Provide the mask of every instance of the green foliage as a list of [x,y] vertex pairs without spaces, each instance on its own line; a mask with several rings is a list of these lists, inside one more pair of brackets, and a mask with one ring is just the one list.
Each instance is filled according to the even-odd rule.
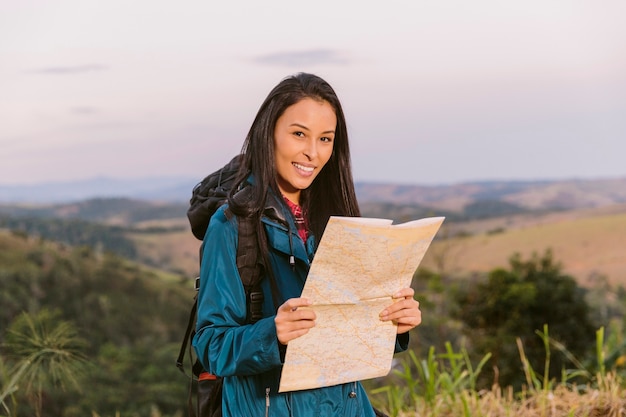
[[40,416],[46,404],[44,394],[49,391],[51,387],[59,387],[64,390],[68,387],[80,390],[79,375],[84,369],[86,359],[83,353],[86,343],[78,337],[76,330],[71,323],[60,320],[58,312],[51,312],[46,309],[42,309],[34,316],[24,313],[17,317],[9,327],[4,345],[8,358],[15,361],[16,370],[7,388],[7,392],[11,395],[16,392],[18,387],[22,387],[23,394],[34,407],[36,416]]
[[[542,257],[535,255],[525,261],[517,254],[510,258],[510,270],[496,269],[489,274],[486,282],[481,282],[458,295],[459,308],[458,316],[467,328],[466,334],[475,352],[491,352],[497,370],[500,384],[518,386],[525,381],[519,377],[520,363],[515,341],[518,336],[522,340],[529,363],[535,368],[541,364],[544,356],[544,346],[535,336],[535,331],[543,328],[544,324],[548,324],[554,338],[575,356],[583,357],[590,352],[594,332],[590,317],[590,310],[585,300],[585,293],[572,277],[562,274],[560,266],[553,260],[552,253],[548,249]],[[550,361],[549,375],[556,376],[571,362],[566,355],[558,355]]]
[[0,204],[0,212],[8,216],[18,218],[33,218],[48,219],[57,218],[82,220],[100,223],[107,223],[114,219],[117,224],[122,223],[129,226],[135,223],[148,220],[170,219],[183,217],[187,209],[187,204],[181,203],[162,203],[125,198],[93,198],[78,202],[49,205],[28,206],[20,205]]
[[[183,412],[186,401],[187,380],[173,364],[178,352],[179,345],[175,343],[162,344],[141,343],[133,346],[119,346],[112,343],[107,343],[98,350],[93,369],[88,379],[88,385],[99,389],[85,391],[79,398],[72,397],[67,415],[76,417],[88,415],[95,410],[103,415],[112,415],[117,411],[121,411],[123,416],[149,416],[153,408],[172,415]],[[101,397],[106,391],[106,401]]]
[[[32,399],[27,392],[25,382],[31,380],[34,387],[42,386],[42,416],[85,416],[95,412],[105,416],[119,412],[121,417],[135,415],[150,415],[154,409],[165,416],[183,412],[186,403],[188,380],[174,365],[192,302],[193,290],[190,281],[163,280],[154,274],[112,254],[103,254],[86,247],[69,248],[48,242],[0,233],[0,330],[0,342],[3,346],[0,356],[3,370],[2,390],[6,405],[17,411],[16,415],[36,415]],[[64,341],[65,350],[84,356],[89,372],[62,373],[62,364],[54,367],[51,361],[45,372],[36,371],[34,367],[19,368],[24,358],[39,351],[48,352],[45,347],[53,338]],[[19,370],[22,383],[15,385],[15,376]],[[76,389],[77,385],[83,388],[81,394]],[[43,376],[53,378],[45,382]]]
[[131,259],[137,256],[136,250],[132,242],[125,237],[125,229],[118,226],[108,226],[81,220],[69,219],[22,218],[0,217],[0,228],[4,227],[16,231],[20,231],[31,236],[38,236],[44,239],[57,241],[73,246],[85,246],[111,252]]
[[[180,416],[186,406],[188,381],[173,365],[187,318],[193,294],[189,280],[167,281],[108,251],[111,246],[125,247],[123,241],[103,239],[113,228],[102,234],[94,224],[65,221],[44,226],[63,236],[101,236],[93,240],[77,239],[72,242],[87,242],[85,246],[68,246],[30,237],[26,228],[0,235],[0,341],[4,345],[0,355],[0,404],[18,412],[14,415],[35,415],[25,383],[31,362],[23,362],[7,344],[11,337],[6,329],[16,328],[26,335],[25,315],[36,321],[40,314],[53,316],[47,329],[70,326],[85,346],[75,345],[88,362],[88,374],[72,368],[71,376],[41,382],[45,416]],[[368,384],[378,384],[371,398],[395,415],[409,409],[436,412],[461,404],[453,415],[467,415],[492,382],[526,384],[538,393],[562,384],[576,385],[580,379],[596,373],[604,375],[603,384],[608,386],[613,371],[625,360],[624,323],[621,317],[626,305],[626,291],[606,288],[592,292],[594,304],[604,309],[591,312],[585,302],[585,292],[577,287],[573,278],[563,275],[549,251],[544,256],[523,260],[518,254],[512,257],[509,269],[493,270],[486,278],[478,275],[461,280],[446,273],[442,263],[438,273],[419,268],[412,284],[423,311],[423,324],[412,332],[411,351],[400,357],[401,365],[388,377]],[[596,345],[597,365],[588,359],[594,345],[590,315],[605,322],[613,320],[602,343]],[[396,212],[400,220],[412,216],[409,206]],[[619,298],[608,308],[606,294]],[[497,364],[497,375],[487,365]],[[85,388],[79,394],[76,385]],[[385,214],[377,217],[396,218]]]
[[517,342],[526,385],[517,391],[494,384],[488,389],[479,389],[478,381],[491,357],[487,353],[474,368],[467,350],[454,351],[448,342],[444,353],[437,354],[434,348],[430,348],[426,359],[421,359],[411,350],[383,387],[370,390],[373,403],[393,416],[502,416],[519,417],[531,415],[552,416],[562,415],[590,416],[603,415],[621,417],[626,406],[624,382],[615,372],[615,368],[607,369],[604,365],[604,352],[607,348],[603,328],[596,332],[596,354],[595,363],[598,368],[596,373],[585,368],[580,361],[565,351],[577,368],[563,371],[560,380],[549,377],[547,371],[550,367],[553,349],[561,351],[565,348],[548,335],[548,326],[544,326],[543,331],[537,331],[535,336],[543,346],[545,355],[542,366],[539,370],[533,368],[525,354],[525,349],[519,337]]
[[[433,408],[439,402],[454,402],[468,392],[476,391],[476,381],[484,366],[490,358],[490,354],[485,355],[475,368],[472,364],[465,348],[459,352],[455,352],[450,343],[445,343],[445,353],[436,354],[434,346],[429,349],[427,358],[420,360],[412,349],[408,353],[408,357],[401,362],[401,370],[397,369],[393,371],[394,377],[388,385],[371,390],[372,400],[385,409],[393,416],[397,416],[400,411]],[[384,393],[384,400],[379,396]]]
[[[527,391],[534,392],[542,391],[546,393],[553,390],[559,385],[576,384],[577,379],[588,383],[593,377],[593,373],[588,371],[580,361],[559,342],[551,338],[548,331],[549,325],[544,325],[543,331],[535,331],[543,343],[544,353],[543,373],[538,373],[533,367],[526,355],[524,346],[520,338],[516,340],[523,369],[526,384],[525,387]],[[550,370],[552,354],[552,348],[556,348],[560,352],[564,354],[575,367],[571,369],[561,369],[560,381],[550,375]],[[597,343],[602,344],[602,339],[597,332]]]
[[529,210],[518,205],[499,200],[491,199],[487,199],[483,200],[478,200],[468,204],[463,209],[464,219],[466,220],[483,219],[493,217],[505,216],[514,214],[518,214],[528,212]]
[[28,361],[24,361],[21,365],[12,370],[8,370],[1,355],[0,357],[0,405],[4,411],[9,415],[11,414],[11,408],[17,408],[17,402],[14,393],[18,391],[21,379],[30,364]]
[[425,268],[418,268],[413,277],[411,286],[415,291],[415,299],[419,301],[423,320],[419,327],[413,331],[410,348],[421,354],[425,355],[429,346],[433,346],[438,350],[446,349],[446,343],[450,343],[457,348],[460,344],[462,336],[460,329],[461,323],[453,318],[456,314],[458,307],[454,297],[459,287],[459,281],[442,274],[436,273]]

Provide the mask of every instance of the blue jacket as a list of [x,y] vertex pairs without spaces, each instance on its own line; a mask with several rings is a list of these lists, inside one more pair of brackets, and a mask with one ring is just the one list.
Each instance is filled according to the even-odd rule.
[[[246,324],[246,303],[244,290],[236,266],[236,250],[238,242],[237,216],[227,218],[222,207],[212,216],[203,245],[197,323],[193,344],[199,359],[205,369],[224,378],[222,410],[224,417],[263,416],[281,417],[332,416],[373,417],[374,413],[363,387],[357,382],[322,388],[284,393],[278,393],[282,362],[274,321],[275,311],[269,280],[263,278],[262,289],[264,294],[263,319],[253,324]],[[279,305],[289,298],[300,297],[315,250],[315,239],[311,235],[305,244],[299,236],[289,209],[283,204],[278,208],[271,217],[264,215],[262,220],[266,229],[270,251],[270,259],[281,298]],[[408,334],[397,344],[396,351],[407,349],[408,342]],[[289,255],[295,256],[295,268],[289,264]]]

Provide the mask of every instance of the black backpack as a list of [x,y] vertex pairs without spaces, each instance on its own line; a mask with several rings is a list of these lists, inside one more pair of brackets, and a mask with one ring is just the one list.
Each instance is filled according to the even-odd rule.
[[[187,348],[189,348],[189,360],[192,365],[188,403],[190,417],[214,417],[221,416],[222,379],[205,371],[199,361],[195,357],[190,343],[195,331],[199,284],[199,278],[196,278],[194,302],[190,312],[188,324],[176,363],[177,367],[184,373],[184,358]],[[203,240],[211,218],[218,208],[225,203],[236,179],[242,156],[237,154],[230,162],[220,169],[210,174],[194,187],[187,214],[194,237]],[[238,221],[238,231],[237,266],[246,294],[248,314],[247,321],[253,323],[262,318],[262,305],[264,298],[260,285],[263,264],[257,240],[257,226],[252,218],[239,216]],[[234,215],[227,208],[226,216]],[[237,193],[246,193],[245,187]],[[194,395],[196,399],[195,407],[193,401]]]

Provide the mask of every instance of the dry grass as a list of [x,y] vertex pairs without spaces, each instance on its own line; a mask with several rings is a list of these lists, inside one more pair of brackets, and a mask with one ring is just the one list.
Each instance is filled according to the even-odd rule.
[[474,272],[486,272],[498,267],[508,267],[508,260],[513,253],[518,252],[526,258],[534,252],[542,253],[548,248],[552,249],[555,259],[563,265],[564,272],[573,276],[583,285],[589,284],[593,278],[603,275],[613,284],[626,284],[626,221],[626,211],[615,213],[590,213],[586,216],[558,215],[521,221],[519,218],[507,225],[491,222],[493,233],[483,230],[470,236],[438,240],[434,242],[420,265],[436,271],[458,274],[466,274]]
[[140,261],[151,265],[155,265],[168,270],[180,272],[189,277],[197,277],[199,269],[199,250],[201,243],[192,235],[191,231],[185,230],[182,231],[150,234],[134,233],[129,235],[135,244],[138,250]]
[[[593,372],[579,364],[580,368],[563,373],[559,381],[542,376],[533,370],[525,355],[522,340],[518,337],[517,342],[526,382],[521,390],[515,391],[510,387],[502,388],[495,383],[490,389],[478,389],[476,383],[477,377],[492,355],[487,353],[479,363],[473,365],[464,347],[455,352],[450,343],[446,343],[445,353],[435,353],[434,346],[429,349],[428,355],[418,357],[412,350],[402,359],[401,368],[395,368],[392,374],[394,378],[386,385],[369,391],[375,404],[390,411],[389,415],[403,417],[423,416],[436,417],[463,416],[490,417],[502,416],[513,417],[523,416],[552,417],[568,416],[575,417],[590,417],[600,416],[621,417],[626,416],[626,382],[619,368],[605,369],[605,351],[610,348],[605,342],[604,327],[596,332],[596,361],[597,371]],[[551,342],[547,324],[539,335],[543,341],[546,350],[545,369],[549,369]]]
[[553,391],[542,391],[523,394],[523,398],[516,398],[510,390],[501,390],[495,386],[491,391],[478,392],[464,391],[454,399],[441,396],[434,404],[420,404],[415,411],[399,412],[398,417],[452,417],[463,416],[486,417],[570,417],[597,417],[601,416],[614,417],[621,417],[626,416],[626,390],[620,387],[613,377],[607,375],[606,385],[600,389],[592,389],[584,393],[580,394],[565,386],[559,386]]

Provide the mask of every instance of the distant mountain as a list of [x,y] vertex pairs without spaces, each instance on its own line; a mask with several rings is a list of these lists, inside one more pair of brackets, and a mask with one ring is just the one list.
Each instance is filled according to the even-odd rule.
[[[480,210],[487,209],[502,212],[515,212],[523,210],[566,210],[580,208],[589,208],[626,203],[626,178],[593,180],[501,181],[475,182],[433,186],[366,183],[360,182],[356,184],[357,197],[362,205],[391,204],[398,206],[413,207],[460,213],[468,209],[475,210],[478,203]],[[0,186],[0,204],[50,204],[73,203],[91,199],[104,199],[117,198],[186,205],[191,195],[191,191],[200,179],[176,178],[156,178],[136,180],[97,178],[92,180],[69,182],[59,182],[20,186]]]
[[129,198],[143,200],[152,200],[174,202],[187,202],[191,196],[191,191],[199,179],[175,178],[166,177],[167,178],[125,179],[97,178],[86,180],[62,182],[53,182],[29,185],[0,185],[0,203],[45,203],[49,204],[75,202],[95,198]]
[[615,179],[587,180],[521,181],[497,181],[464,183],[448,185],[432,186],[382,184],[363,183],[357,184],[357,194],[361,203],[376,202],[392,202],[399,205],[418,205],[452,211],[461,211],[478,202],[498,202],[511,205],[510,210],[515,207],[534,210],[565,210],[581,208],[590,208],[626,203],[626,177]]
[[4,216],[22,218],[77,219],[90,222],[103,223],[111,225],[130,225],[145,221],[185,218],[188,204],[178,203],[162,202],[124,198],[94,198],[76,202],[29,205],[11,203],[5,204],[0,203],[0,219]]

